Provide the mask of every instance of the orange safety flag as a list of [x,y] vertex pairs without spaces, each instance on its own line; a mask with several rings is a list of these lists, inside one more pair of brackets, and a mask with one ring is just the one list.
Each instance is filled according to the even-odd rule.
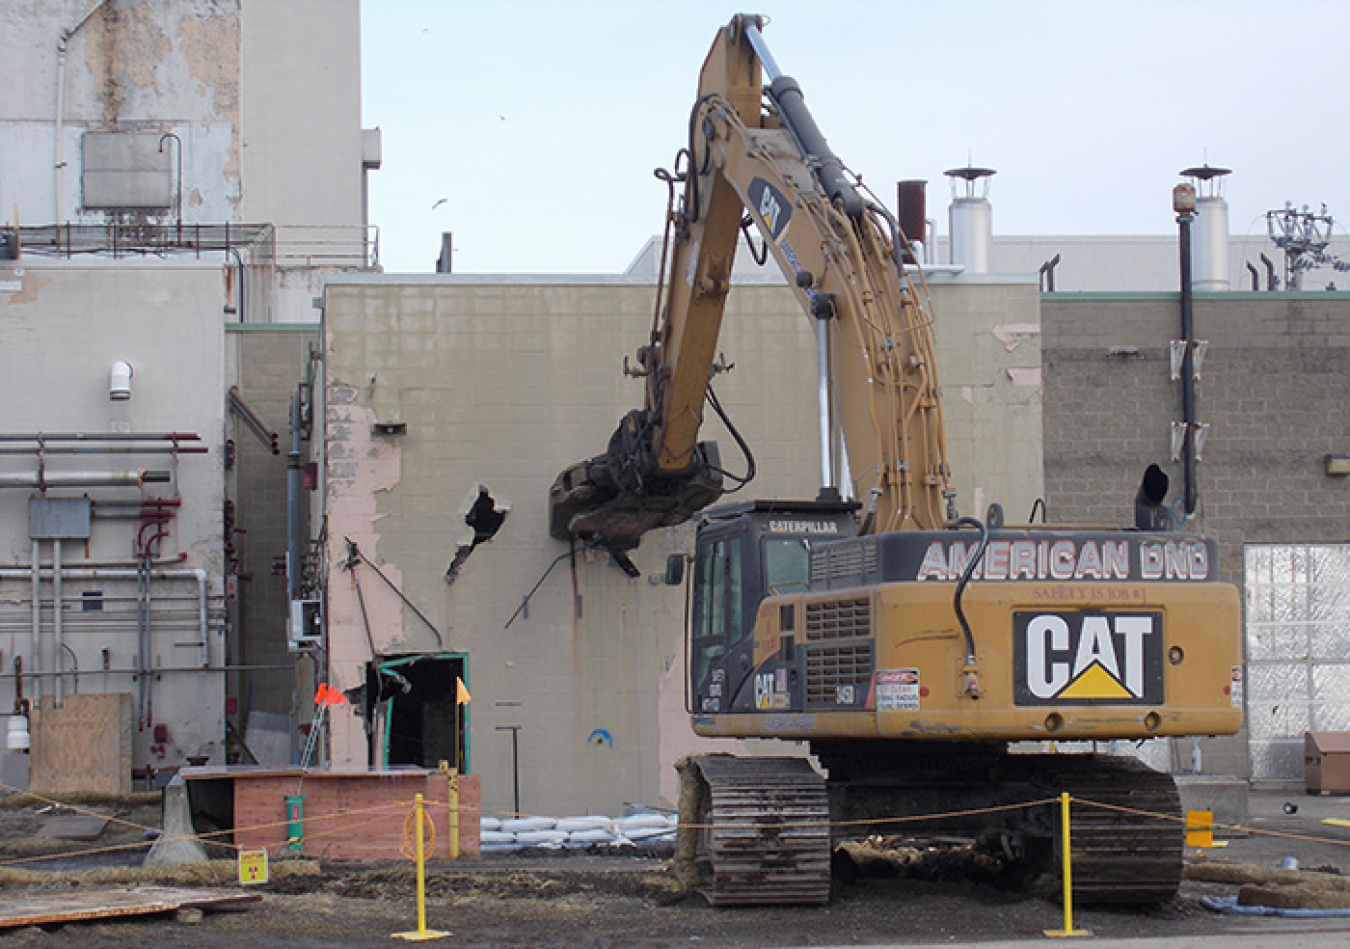
[[461,678],[457,677],[456,682],[457,686],[456,691],[456,705],[467,705],[472,700],[470,695]]
[[315,703],[320,706],[329,707],[346,703],[348,701],[341,692],[335,689],[325,682],[320,684],[315,696]]

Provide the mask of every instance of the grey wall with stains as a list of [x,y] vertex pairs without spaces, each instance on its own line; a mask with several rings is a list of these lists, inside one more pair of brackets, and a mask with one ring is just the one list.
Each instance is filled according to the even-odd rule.
[[[20,262],[0,267],[0,428],[6,435],[90,433],[90,443],[80,454],[62,454],[59,444],[46,456],[30,450],[0,456],[0,477],[43,471],[53,478],[60,472],[165,471],[170,478],[115,487],[84,483],[38,491],[13,485],[0,490],[0,566],[10,570],[0,582],[0,646],[8,673],[15,657],[23,657],[26,672],[64,671],[63,691],[133,693],[135,766],[180,764],[187,755],[203,754],[224,761],[225,581],[222,536],[225,346],[219,324],[223,297],[219,271],[209,264]],[[62,542],[61,566],[72,573],[62,584],[63,648],[55,649],[56,591],[49,577],[54,555],[53,541],[41,541],[37,562],[48,572],[39,589],[39,616],[32,613],[32,582],[15,574],[32,568],[29,497],[93,501],[95,513],[85,539]],[[187,433],[199,437],[182,443],[203,453],[131,453],[131,443],[99,446],[98,435]],[[110,366],[121,359],[133,366],[130,399],[110,401]],[[144,513],[154,498],[177,499],[157,541],[155,520]],[[139,554],[148,553],[155,571],[143,595],[135,573]],[[50,676],[26,682],[25,694],[55,695],[56,682]],[[13,708],[15,682],[7,675],[0,679],[0,709]],[[143,643],[139,637],[141,603],[146,604],[151,629]],[[202,571],[204,601],[188,571]],[[32,650],[34,622],[38,625],[39,650]]]

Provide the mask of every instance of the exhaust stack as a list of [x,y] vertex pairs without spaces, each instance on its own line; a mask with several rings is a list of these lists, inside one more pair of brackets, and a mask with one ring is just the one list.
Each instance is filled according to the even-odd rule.
[[1222,194],[1222,179],[1231,173],[1230,169],[1205,165],[1182,170],[1181,176],[1196,180],[1196,214],[1192,234],[1193,290],[1198,291],[1222,292],[1230,290],[1228,205]]
[[989,179],[996,173],[993,169],[968,166],[943,172],[951,179],[953,198],[949,211],[950,240],[949,253],[951,264],[964,266],[968,274],[989,274],[992,242],[992,208],[988,199]]

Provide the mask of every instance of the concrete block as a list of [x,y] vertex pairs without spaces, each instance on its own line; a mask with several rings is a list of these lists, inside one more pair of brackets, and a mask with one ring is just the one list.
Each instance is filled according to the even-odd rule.
[[1174,776],[1178,788],[1183,812],[1198,810],[1212,812],[1217,824],[1243,824],[1249,820],[1248,785],[1247,780],[1224,775],[1198,774],[1180,774]]
[[174,866],[184,863],[206,861],[208,857],[205,847],[195,836],[196,831],[193,825],[187,787],[180,775],[176,775],[163,790],[162,805],[162,835],[153,845],[143,864],[148,867],[161,866]]

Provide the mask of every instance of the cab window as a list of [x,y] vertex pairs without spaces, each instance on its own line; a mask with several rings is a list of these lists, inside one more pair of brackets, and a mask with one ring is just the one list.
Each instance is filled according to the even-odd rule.
[[764,583],[766,591],[771,595],[776,595],[809,590],[810,564],[810,550],[807,538],[777,537],[766,537],[763,542]]

